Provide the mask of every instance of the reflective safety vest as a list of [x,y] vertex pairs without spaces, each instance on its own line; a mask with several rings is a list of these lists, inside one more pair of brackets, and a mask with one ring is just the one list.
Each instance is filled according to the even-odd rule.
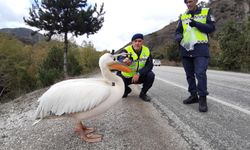
[[141,53],[139,57],[138,56],[134,51],[131,44],[124,49],[130,54],[130,56],[133,60],[132,64],[129,66],[128,67],[133,71],[129,73],[123,72],[121,72],[123,76],[129,78],[134,76],[138,71],[139,70],[145,66],[147,60],[150,55],[150,50],[146,46],[142,46],[142,48]]
[[[181,18],[183,30],[183,37],[182,42],[184,41],[188,43],[192,43],[192,42],[196,44],[197,43],[208,43],[208,37],[206,33],[203,33],[201,32],[195,27],[190,28],[189,24],[190,20],[192,17],[192,15],[186,13],[182,15]],[[205,24],[207,20],[207,16],[209,11],[209,8],[202,8],[200,14],[194,14],[194,15],[193,19],[198,22]],[[188,32],[189,30],[193,30],[195,32]],[[194,36],[194,38],[189,38],[192,37]],[[194,34],[194,35],[190,35],[190,34]]]

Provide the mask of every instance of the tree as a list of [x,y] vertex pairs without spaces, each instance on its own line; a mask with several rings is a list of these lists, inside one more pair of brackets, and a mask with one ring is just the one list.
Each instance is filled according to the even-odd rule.
[[241,61],[241,70],[242,72],[246,72],[250,73],[250,64],[249,66],[250,62],[250,16],[249,16],[244,28],[243,32],[244,34],[242,35],[244,40],[244,42],[241,49],[242,50],[241,59],[240,57]]
[[168,60],[178,62],[181,60],[180,55],[178,49],[179,49],[179,45],[176,43],[174,43],[170,45],[167,47],[167,56]]
[[245,41],[243,26],[244,25],[234,22],[231,21],[227,23],[219,34],[219,37],[218,37],[221,50],[219,58],[220,67],[225,70],[239,71],[241,70],[242,58],[245,54],[243,52],[242,46],[244,45]]
[[99,58],[101,55],[101,53],[97,51],[96,50],[91,42],[83,42],[82,46],[84,46],[78,51],[80,52],[78,56],[78,60],[80,63],[80,64],[83,68],[83,73],[87,73],[94,70],[94,69],[98,68],[99,64],[98,65],[99,59]]
[[207,3],[203,1],[202,1],[198,3],[198,6],[201,7],[207,7]]
[[101,28],[104,21],[104,16],[103,18],[104,13],[103,8],[104,5],[103,2],[98,12],[97,7],[96,3],[93,8],[87,4],[87,0],[41,0],[41,4],[38,0],[34,0],[34,3],[30,9],[29,15],[30,15],[28,19],[24,18],[25,23],[33,27],[36,27],[41,30],[48,31],[44,35],[50,40],[53,35],[60,34],[64,34],[64,61],[63,65],[64,73],[64,77],[68,77],[67,67],[67,63],[68,41],[68,34],[71,33],[75,36],[83,35],[85,34],[88,36],[97,32]]

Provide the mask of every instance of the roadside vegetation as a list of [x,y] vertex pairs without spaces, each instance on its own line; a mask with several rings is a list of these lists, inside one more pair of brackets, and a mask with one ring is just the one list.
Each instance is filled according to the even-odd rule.
[[[23,43],[10,35],[0,34],[0,101],[5,100],[12,99],[20,95],[42,87],[48,86],[53,84],[57,81],[71,77],[78,76],[83,73],[88,73],[98,67],[98,59],[101,53],[97,51],[91,43],[86,43],[82,46],[77,46],[73,40],[72,43],[68,37],[70,34],[76,37],[78,36],[85,35],[89,36],[98,32],[102,27],[104,20],[104,6],[103,2],[98,11],[97,4],[91,5],[84,0],[49,0],[51,1],[43,0],[42,1],[34,0],[30,9],[28,18],[23,18],[25,23],[30,26],[39,29],[30,34],[36,34],[38,31],[43,30],[46,41],[41,41],[32,45]],[[61,40],[51,41],[54,36],[60,37]]]
[[[63,42],[55,41],[54,40],[49,42],[44,41],[37,43],[33,45],[27,45],[21,42],[14,37],[6,34],[0,33],[0,95],[0,102],[5,100],[9,100],[28,92],[44,87],[54,84],[56,82],[64,79],[63,64],[63,53],[64,47]],[[80,46],[72,43],[69,44],[68,65],[67,63],[69,78],[86,74],[98,69],[98,59],[105,51],[101,52],[97,51],[94,47],[92,43],[85,42],[84,45]]]
[[[220,70],[234,71],[241,72],[250,73],[250,20],[250,16],[247,22],[239,23],[232,21],[226,22],[221,31],[218,32],[210,37],[210,62],[209,67]],[[154,58],[161,59],[168,62],[170,65],[170,62],[176,62],[173,64],[180,64],[180,58],[178,50],[178,43],[173,43],[162,47],[157,50],[159,51],[154,52]]]

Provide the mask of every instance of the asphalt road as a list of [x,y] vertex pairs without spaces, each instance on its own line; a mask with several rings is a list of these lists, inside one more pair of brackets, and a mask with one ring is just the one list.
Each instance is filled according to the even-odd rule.
[[168,118],[174,121],[177,130],[180,134],[184,134],[184,138],[192,145],[202,145],[202,143],[208,145],[212,149],[229,149],[250,150],[250,74],[235,73],[231,72],[213,71],[209,70],[207,74],[208,76],[208,92],[209,90],[208,103],[209,111],[206,113],[200,113],[198,110],[198,104],[184,105],[181,101],[190,95],[187,91],[187,84],[183,68],[177,67],[169,67],[163,66],[161,67],[154,67],[154,71],[156,75],[156,80],[153,87],[150,92],[160,107],[164,107],[162,112],[167,114]]
[[45,120],[34,126],[30,126],[33,122],[33,115],[38,104],[36,100],[46,89],[35,91],[8,103],[0,104],[0,150],[20,149],[27,150],[46,150],[50,149],[59,150],[67,150],[71,149],[78,150],[157,150],[190,150],[201,149],[205,150],[212,149],[219,150],[223,149],[242,150],[250,150],[250,74],[245,74],[228,72],[212,71],[208,71],[208,82],[209,92],[208,103],[209,111],[201,114],[198,110],[198,104],[186,105],[182,104],[182,100],[188,96],[186,89],[187,86],[183,69],[184,68],[160,66],[161,67],[154,67],[156,78],[155,83],[148,93],[154,99],[149,103],[141,101],[138,96],[141,87],[133,85],[132,87],[133,91],[128,98],[123,99],[106,113],[91,120],[84,121],[85,125],[95,127],[98,133],[104,135],[103,141],[98,143],[90,144],[82,141],[73,131],[74,125],[74,121],[69,118],[62,118]]

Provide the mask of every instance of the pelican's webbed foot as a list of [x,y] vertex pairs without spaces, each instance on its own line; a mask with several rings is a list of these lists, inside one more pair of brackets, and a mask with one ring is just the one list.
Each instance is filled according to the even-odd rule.
[[85,126],[81,123],[77,123],[77,124],[74,131],[79,135],[80,135],[80,138],[85,141],[87,142],[91,142],[91,143],[95,142],[99,142],[102,141],[102,135],[97,134],[93,134],[93,132],[96,130],[93,128],[89,128]]

